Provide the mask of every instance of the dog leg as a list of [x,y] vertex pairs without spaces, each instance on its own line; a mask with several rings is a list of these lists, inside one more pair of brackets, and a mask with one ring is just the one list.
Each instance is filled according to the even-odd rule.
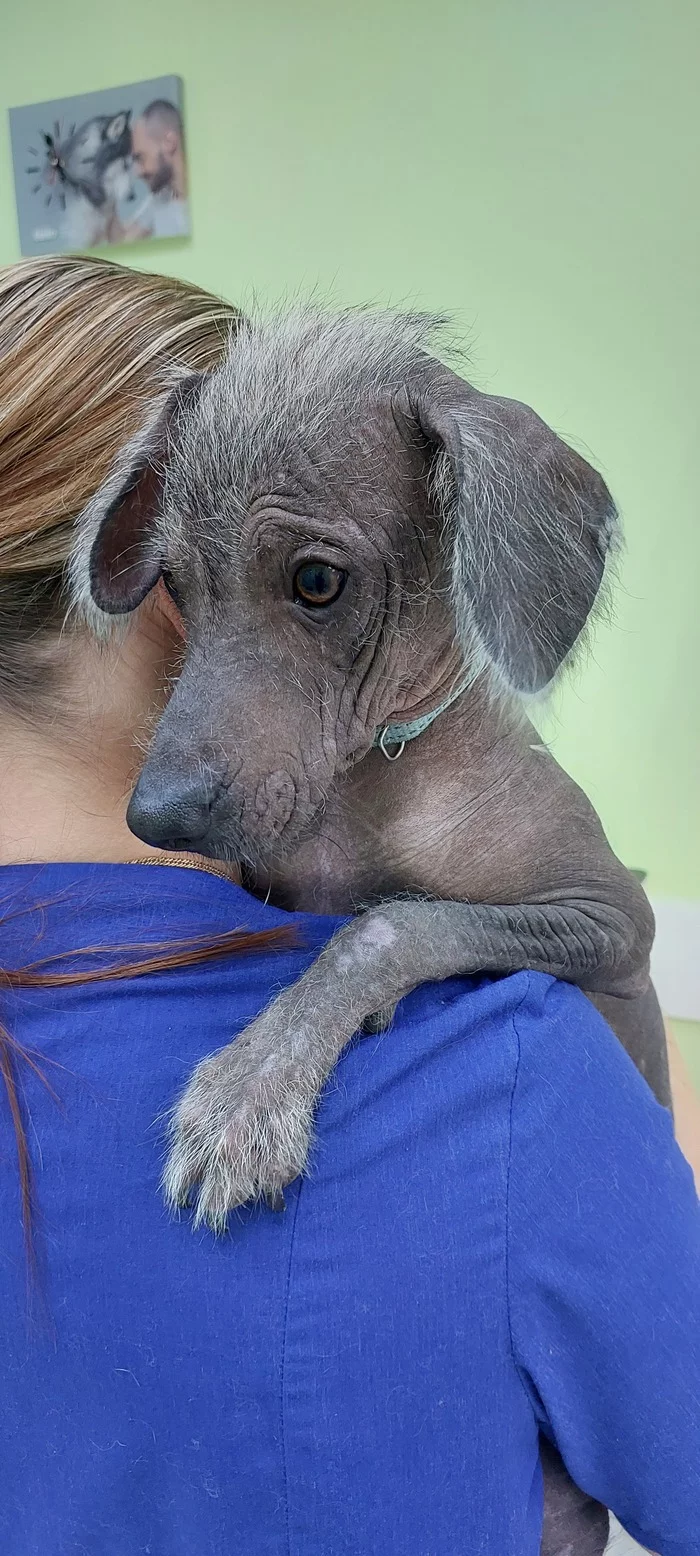
[[200,1063],[173,1114],[171,1150],[164,1177],[165,1196],[172,1207],[186,1204],[198,1186],[195,1220],[222,1232],[229,1211],[252,1199],[277,1199],[285,1185],[305,1169],[318,1094],[347,1042],[375,1012],[385,1011],[419,984],[459,974],[490,972],[506,974],[529,968],[580,984],[591,995],[613,992],[623,1000],[645,996],[648,947],[641,943],[635,923],[618,909],[596,902],[572,901],[546,906],[521,905],[505,907],[393,900],[344,925],[298,982],[287,989],[231,1044]]
[[604,1556],[609,1537],[609,1516],[607,1510],[575,1486],[557,1450],[545,1438],[540,1439],[540,1451],[544,1490],[544,1505],[541,1556]]

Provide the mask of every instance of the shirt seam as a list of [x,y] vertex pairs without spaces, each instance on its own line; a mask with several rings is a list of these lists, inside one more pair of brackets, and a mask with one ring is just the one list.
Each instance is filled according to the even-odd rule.
[[531,990],[531,980],[528,973],[525,991],[511,1015],[511,1022],[517,1049],[517,1054],[509,1105],[508,1138],[508,1157],[506,1178],[505,1231],[506,1310],[511,1357],[519,1383],[527,1402],[529,1411],[533,1412],[532,1400],[526,1387],[517,1357],[513,1329],[513,1319],[511,1297],[511,1259],[510,1255],[511,1233],[511,1181],[513,1150],[513,1129],[515,1098],[519,1076],[522,1054],[521,1040],[516,1019]]
[[288,1323],[293,1259],[297,1220],[304,1182],[302,1177],[294,1208],[290,1240],[286,1285],[284,1297],[284,1306],[280,1368],[280,1422],[283,1487],[285,1510],[286,1546],[287,1556],[291,1556],[291,1526],[289,1492],[289,1473],[288,1469],[285,1418],[285,1393]]

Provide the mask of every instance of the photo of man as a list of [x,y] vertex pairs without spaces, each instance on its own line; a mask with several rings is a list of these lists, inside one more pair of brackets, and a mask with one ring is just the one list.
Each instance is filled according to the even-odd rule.
[[186,235],[190,229],[187,196],[187,180],[182,119],[177,106],[164,99],[156,99],[149,104],[134,123],[132,130],[132,159],[135,174],[143,180],[151,191],[151,199],[141,210],[130,227],[138,224],[141,229],[140,236],[163,237],[177,237]]
[[23,255],[75,251],[139,240],[185,238],[190,232],[188,188],[182,109],[182,83],[178,77],[169,76],[10,110],[10,119],[20,240]]

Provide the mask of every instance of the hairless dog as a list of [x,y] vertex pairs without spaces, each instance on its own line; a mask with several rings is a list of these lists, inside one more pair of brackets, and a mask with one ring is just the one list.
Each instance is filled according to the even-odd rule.
[[[241,324],[223,366],[209,376],[183,375],[160,401],[84,515],[74,566],[75,595],[97,630],[134,610],[161,577],[185,619],[186,658],[129,807],[130,827],[152,845],[242,861],[255,888],[288,907],[354,914],[299,981],[281,994],[234,1043],[200,1064],[176,1109],[165,1187],[171,1205],[185,1204],[196,1191],[195,1218],[221,1230],[231,1209],[256,1196],[280,1204],[284,1186],[305,1169],[317,1096],[345,1044],[365,1024],[386,1025],[397,1001],[420,982],[456,974],[534,969],[577,983],[604,1014],[664,1104],[670,1101],[663,1023],[648,974],[653,918],[642,889],[614,856],[590,803],[554,761],[524,714],[526,702],[549,686],[582,637],[619,538],[616,511],[602,478],[524,405],[480,393],[438,361],[439,321],[361,310],[334,315],[302,309]],[[552,1556],[596,1556],[605,1546],[608,1515],[573,1489],[559,1461],[548,1459],[544,1549]]]

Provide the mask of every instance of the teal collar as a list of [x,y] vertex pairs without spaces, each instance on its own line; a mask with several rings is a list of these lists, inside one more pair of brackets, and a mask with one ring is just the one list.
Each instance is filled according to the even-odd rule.
[[[380,749],[388,761],[395,761],[400,757],[406,744],[419,736],[444,712],[460,697],[467,688],[471,678],[460,681],[439,706],[427,713],[411,721],[404,723],[390,723],[383,726],[375,735],[373,746]],[[390,752],[387,747],[398,747],[395,751]]]

